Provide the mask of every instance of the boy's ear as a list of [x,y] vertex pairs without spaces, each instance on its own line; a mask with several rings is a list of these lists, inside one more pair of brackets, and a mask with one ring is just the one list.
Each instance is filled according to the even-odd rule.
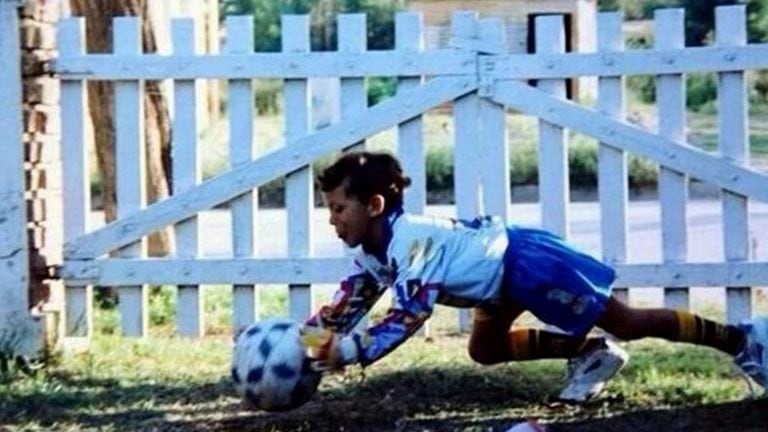
[[368,213],[370,217],[376,217],[384,213],[385,205],[385,198],[379,194],[375,194],[370,198],[368,206]]

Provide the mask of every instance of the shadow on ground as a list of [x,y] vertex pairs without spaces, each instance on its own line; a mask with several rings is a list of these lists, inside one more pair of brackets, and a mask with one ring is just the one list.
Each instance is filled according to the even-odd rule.
[[654,409],[629,405],[613,394],[581,408],[550,403],[550,395],[558,389],[560,368],[550,363],[533,369],[519,370],[515,366],[487,368],[458,366],[449,370],[426,368],[379,374],[369,379],[330,377],[310,403],[294,411],[276,414],[247,410],[233,394],[228,379],[199,385],[171,385],[153,382],[126,386],[117,381],[60,376],[53,377],[51,387],[10,399],[0,396],[0,426],[21,426],[33,423],[41,429],[62,428],[123,430],[169,430],[338,431],[504,431],[529,415],[540,416],[552,432],[630,431],[634,432],[693,431],[765,431],[768,420],[768,400],[764,399],[689,407]]

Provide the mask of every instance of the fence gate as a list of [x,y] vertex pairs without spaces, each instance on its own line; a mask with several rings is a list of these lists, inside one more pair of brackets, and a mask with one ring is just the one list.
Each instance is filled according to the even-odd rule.
[[[181,335],[202,335],[200,284],[224,283],[234,286],[233,325],[248,324],[258,316],[256,284],[290,283],[290,317],[300,319],[310,312],[310,284],[335,282],[343,276],[347,259],[313,256],[311,223],[313,204],[311,163],[320,157],[364,143],[366,138],[386,129],[397,128],[398,153],[415,182],[406,197],[407,211],[423,212],[426,200],[425,153],[421,116],[435,108],[452,102],[454,121],[455,193],[458,217],[472,217],[480,211],[510,218],[509,157],[505,119],[509,108],[539,118],[542,226],[567,236],[568,216],[567,132],[571,130],[599,140],[599,193],[603,258],[618,268],[617,287],[667,286],[667,305],[688,307],[688,286],[728,286],[728,320],[733,321],[751,314],[750,286],[768,285],[768,264],[749,261],[748,199],[768,201],[768,176],[749,166],[745,70],[768,68],[768,45],[746,45],[744,7],[718,7],[716,44],[710,47],[684,48],[682,10],[662,10],[656,14],[657,42],[652,50],[623,51],[620,15],[603,12],[598,19],[599,50],[595,53],[565,53],[562,16],[536,17],[536,54],[507,54],[500,19],[479,19],[474,12],[458,12],[453,15],[451,48],[423,51],[421,17],[407,12],[396,16],[396,49],[389,51],[365,51],[365,15],[341,15],[338,22],[339,46],[336,52],[310,52],[307,16],[283,16],[281,53],[253,53],[251,17],[227,17],[228,45],[220,55],[194,53],[191,20],[173,21],[173,55],[141,55],[138,20],[116,17],[114,25],[115,52],[111,54],[84,54],[82,18],[61,21],[55,71],[62,80],[65,258],[60,274],[66,282],[66,325],[68,337],[89,336],[91,285],[119,286],[123,334],[144,335],[147,327],[146,284],[178,284],[178,330]],[[115,81],[118,220],[89,231],[88,167],[84,142],[84,83],[88,80]],[[141,84],[145,80],[174,80],[174,188],[172,197],[145,207],[143,195]],[[663,263],[627,264],[627,154],[636,154],[658,162],[663,235]],[[207,77],[228,80],[231,170],[200,183],[195,117],[195,80]],[[722,188],[725,261],[715,263],[688,263],[686,227],[687,179],[696,178]],[[685,144],[684,73],[718,73],[719,152],[706,152]],[[284,258],[255,258],[256,188],[281,176],[287,180],[288,252]],[[285,79],[285,145],[259,156],[253,153],[253,78]],[[648,131],[625,121],[623,75],[655,75],[658,88],[659,131]],[[226,202],[232,214],[232,257],[215,259],[199,257],[197,213]],[[342,119],[318,131],[308,131],[307,79],[332,76],[341,79]],[[151,259],[143,256],[142,237],[169,225],[175,226],[177,256]],[[565,100],[565,79],[584,76],[598,77],[599,96],[595,108]],[[364,79],[370,76],[398,77],[397,95],[377,105],[366,107]],[[468,326],[467,314],[461,314],[461,327]]]

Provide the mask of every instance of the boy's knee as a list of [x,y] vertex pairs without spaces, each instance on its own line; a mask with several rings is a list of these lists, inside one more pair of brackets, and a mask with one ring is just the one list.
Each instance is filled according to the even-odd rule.
[[469,355],[472,360],[477,363],[484,365],[490,365],[495,364],[500,362],[498,354],[492,349],[488,349],[486,344],[470,343],[468,350]]

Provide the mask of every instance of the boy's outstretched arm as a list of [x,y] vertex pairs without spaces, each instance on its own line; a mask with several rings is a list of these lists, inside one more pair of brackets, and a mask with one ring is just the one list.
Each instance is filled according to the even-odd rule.
[[400,296],[407,291],[396,286],[395,293],[397,305],[389,310],[385,317],[362,332],[350,334],[337,333],[317,328],[305,328],[304,339],[306,345],[313,347],[313,357],[317,359],[316,367],[325,370],[339,369],[348,364],[358,363],[364,366],[372,363],[388,354],[419,329],[431,314],[438,295],[438,285],[422,286],[418,281],[409,281],[408,297]]
[[[332,338],[323,352],[327,354],[329,366],[337,367],[352,363],[359,363],[364,366],[373,363],[393,350],[419,329],[431,315],[439,294],[446,267],[443,258],[443,248],[436,248],[430,253],[413,254],[411,251],[420,249],[419,245],[424,243],[429,244],[429,240],[415,243],[396,256],[400,259],[393,259],[393,267],[398,268],[400,263],[406,264],[397,273],[393,287],[393,298],[395,306],[389,310],[385,317],[362,332],[348,335],[339,335]],[[430,247],[420,248],[426,252]]]
[[370,310],[383,293],[387,287],[378,283],[369,272],[360,271],[342,281],[339,288],[334,294],[330,304],[322,306],[315,314],[310,316],[303,324],[307,327],[315,327],[324,329],[335,333],[348,334],[354,327]]
[[370,364],[383,357],[405,341],[420,328],[431,315],[439,292],[439,285],[423,285],[420,280],[409,280],[406,288],[396,283],[394,292],[396,305],[388,311],[385,317],[361,333],[356,333],[341,339],[339,348],[343,348],[347,338],[354,342],[357,352],[354,361],[364,366]]

